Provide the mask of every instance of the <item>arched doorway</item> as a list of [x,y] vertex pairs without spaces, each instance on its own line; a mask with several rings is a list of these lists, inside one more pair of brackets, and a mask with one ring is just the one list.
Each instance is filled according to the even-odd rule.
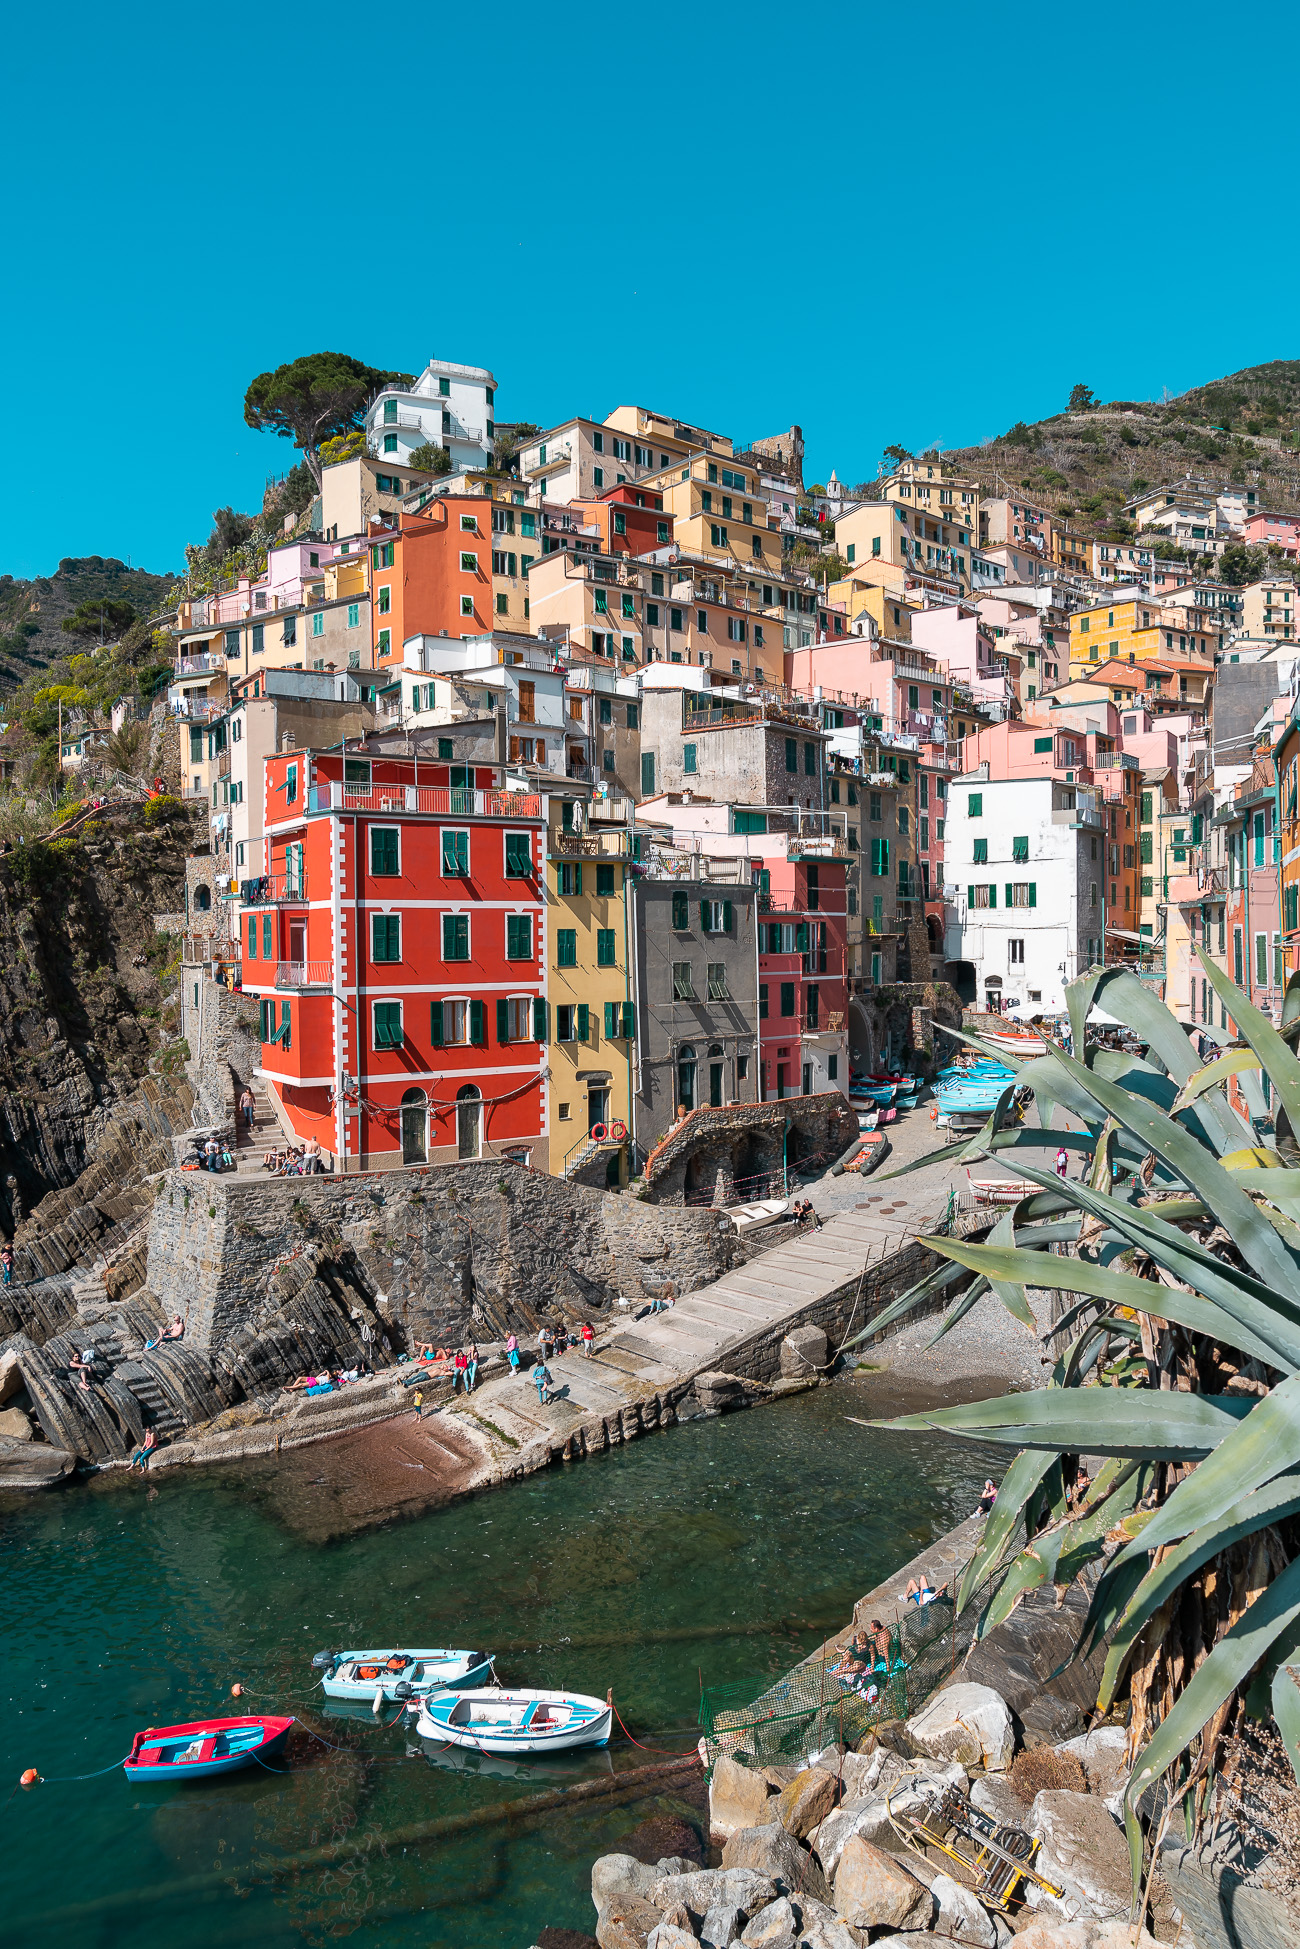
[[722,1107],[724,1100],[724,1051],[722,1045],[714,1044],[709,1047],[709,1103],[711,1107]]
[[678,1054],[678,1086],[677,1097],[679,1108],[689,1113],[696,1105],[696,1078],[697,1066],[696,1051],[692,1045],[681,1045]]
[[427,1161],[427,1097],[423,1090],[411,1089],[404,1094],[401,1101],[401,1113],[402,1160],[404,1164],[423,1163]]
[[479,1158],[481,1150],[481,1093],[476,1086],[468,1085],[461,1088],[457,1096],[457,1124],[458,1158],[462,1160]]
[[211,910],[211,894],[209,888],[204,884],[197,884],[194,889],[194,902],[195,912],[206,913]]

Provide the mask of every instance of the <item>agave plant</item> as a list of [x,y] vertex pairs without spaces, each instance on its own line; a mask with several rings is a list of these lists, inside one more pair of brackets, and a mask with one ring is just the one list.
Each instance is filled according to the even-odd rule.
[[[1001,1572],[977,1625],[987,1634],[1033,1586],[1068,1584],[1091,1566],[1092,1598],[1075,1657],[1107,1644],[1098,1704],[1105,1711],[1128,1694],[1131,1774],[1124,1801],[1136,1895],[1145,1851],[1137,1803],[1163,1779],[1165,1823],[1179,1805],[1192,1834],[1208,1809],[1221,1747],[1248,1710],[1271,1714],[1300,1778],[1300,1160],[1289,1132],[1300,1131],[1300,977],[1288,983],[1279,1031],[1205,955],[1204,971],[1237,1031],[1231,1046],[1204,1065],[1172,1012],[1127,970],[1096,971],[1067,990],[1074,1058],[1052,1044],[1044,1057],[1017,1063],[1016,1085],[1033,1089],[1042,1127],[998,1128],[1012,1089],[956,1162],[1013,1152],[1016,1174],[1043,1188],[1000,1216],[986,1243],[925,1239],[944,1264],[871,1324],[871,1333],[974,1273],[941,1325],[938,1338],[990,1291],[1032,1330],[1026,1288],[1053,1293],[1056,1317],[1047,1337],[1063,1349],[1044,1388],[891,1421],[893,1427],[932,1427],[1017,1448],[957,1605]],[[1103,995],[1108,1013],[1137,1031],[1144,1058],[1085,1045],[1085,1021]],[[1225,1088],[1235,1074],[1252,1115],[1265,1116],[1261,1071],[1275,1093],[1278,1148],[1264,1148]],[[1085,1157],[1082,1179],[1062,1181],[1027,1160],[1036,1148],[1064,1145]],[[1069,1493],[1080,1452],[1107,1458],[1081,1500]],[[1085,1126],[1066,1133],[1050,1128],[1057,1106]],[[1204,1029],[1220,1047],[1231,1037]]]

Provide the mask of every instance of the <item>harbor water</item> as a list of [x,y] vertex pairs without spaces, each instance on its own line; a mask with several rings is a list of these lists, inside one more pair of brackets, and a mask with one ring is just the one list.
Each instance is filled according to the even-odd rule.
[[[356,1502],[355,1450],[328,1443],[237,1472],[106,1478],[0,1507],[7,1649],[3,1746],[7,1937],[64,1949],[323,1944],[525,1949],[543,1925],[591,1930],[590,1863],[651,1819],[667,1837],[700,1820],[700,1777],[656,1783],[634,1798],[544,1806],[521,1821],[508,1808],[654,1759],[618,1735],[607,1753],[556,1757],[533,1770],[423,1749],[409,1725],[327,1712],[309,1662],[319,1648],[400,1643],[494,1650],[503,1680],[612,1694],[630,1733],[657,1754],[690,1752],[701,1686],[778,1674],[848,1619],[854,1599],[972,1509],[993,1453],[934,1435],[894,1434],[851,1425],[845,1414],[871,1412],[862,1383],[846,1382],[764,1410],[705,1420],[455,1505],[350,1528],[337,1511]],[[187,1786],[130,1786],[119,1769],[67,1784],[121,1760],[137,1728],[249,1711],[294,1712],[322,1738],[295,1729],[283,1766]],[[29,1765],[48,1783],[9,1793]]]

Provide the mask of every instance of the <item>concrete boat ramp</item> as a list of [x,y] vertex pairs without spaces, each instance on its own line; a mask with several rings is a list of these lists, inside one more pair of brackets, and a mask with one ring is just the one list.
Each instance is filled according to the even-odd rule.
[[[417,1377],[407,1365],[336,1394],[286,1397],[282,1414],[254,1424],[212,1430],[158,1452],[153,1469],[192,1462],[221,1462],[281,1452],[324,1439],[360,1448],[400,1436],[402,1467],[421,1476],[407,1484],[424,1504],[455,1498],[539,1470],[558,1460],[575,1460],[669,1425],[687,1395],[711,1397],[705,1376],[730,1376],[732,1399],[798,1390],[808,1381],[779,1379],[781,1341],[792,1328],[814,1323],[838,1346],[934,1264],[933,1256],[914,1244],[918,1233],[937,1226],[932,1189],[923,1203],[900,1190],[896,1198],[878,1194],[863,1205],[758,1256],[704,1288],[689,1292],[661,1314],[649,1314],[643,1301],[614,1311],[591,1356],[570,1352],[550,1360],[554,1397],[543,1407],[530,1371],[513,1374],[499,1360],[489,1363],[472,1396],[452,1395],[448,1382]],[[417,1416],[413,1396],[423,1393],[423,1411]]]

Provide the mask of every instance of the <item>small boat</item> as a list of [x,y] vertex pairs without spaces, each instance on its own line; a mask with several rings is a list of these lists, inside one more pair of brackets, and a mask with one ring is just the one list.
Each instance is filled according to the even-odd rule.
[[1027,1180],[1003,1179],[969,1179],[971,1190],[979,1202],[995,1204],[1014,1204],[1027,1197],[1034,1195],[1043,1188]]
[[858,1125],[860,1132],[874,1131],[877,1127],[879,1115],[879,1111],[874,1107],[870,1110],[857,1110]]
[[373,1702],[404,1700],[465,1685],[483,1685],[491,1676],[491,1657],[481,1651],[438,1648],[406,1651],[399,1649],[322,1651],[312,1658],[312,1667],[319,1671],[324,1694],[331,1699]]
[[613,1706],[590,1696],[542,1690],[488,1689],[437,1694],[423,1699],[418,1720],[418,1734],[488,1753],[507,1756],[606,1745],[610,1737]]
[[161,1728],[149,1728],[137,1733],[123,1767],[128,1780],[155,1782],[207,1778],[262,1761],[270,1761],[279,1751],[294,1721],[292,1717],[256,1717],[201,1721]]
[[786,1214],[789,1208],[789,1200],[785,1198],[773,1198],[720,1209],[732,1222],[738,1234],[743,1235],[769,1225]]

